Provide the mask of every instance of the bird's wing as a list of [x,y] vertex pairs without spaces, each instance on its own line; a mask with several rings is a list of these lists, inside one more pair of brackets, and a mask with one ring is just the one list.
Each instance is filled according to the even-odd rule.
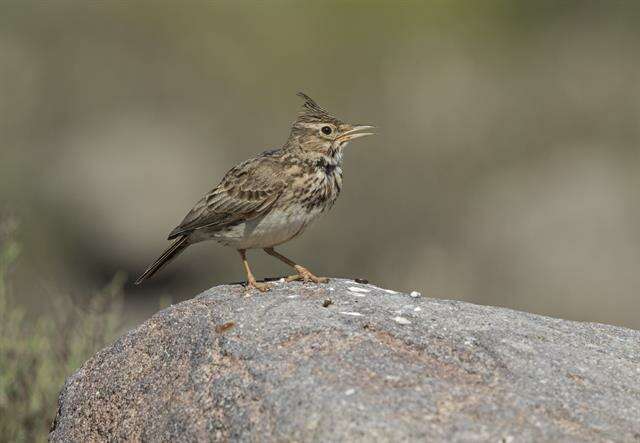
[[238,222],[250,220],[266,213],[278,199],[285,186],[285,182],[282,178],[282,166],[271,156],[261,156],[246,161],[232,168],[224,177],[218,186],[204,196],[187,215],[184,219],[169,235],[169,240],[202,228],[215,229],[224,227]]

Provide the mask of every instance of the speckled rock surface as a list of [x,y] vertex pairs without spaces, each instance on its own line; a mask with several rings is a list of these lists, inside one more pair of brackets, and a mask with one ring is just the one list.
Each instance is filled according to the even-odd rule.
[[60,395],[59,411],[50,438],[56,442],[108,440],[163,441],[399,441],[403,440],[520,442],[525,441],[640,441],[640,332],[611,326],[566,321],[498,308],[412,296],[336,278],[326,285],[278,284],[272,292],[245,297],[241,286],[221,286],[164,310],[93,357],[67,381]]

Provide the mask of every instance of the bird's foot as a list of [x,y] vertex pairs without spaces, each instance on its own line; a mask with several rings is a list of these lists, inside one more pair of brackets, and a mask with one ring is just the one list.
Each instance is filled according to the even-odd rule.
[[249,280],[246,286],[246,290],[247,294],[252,288],[254,288],[261,292],[265,292],[269,291],[272,287],[272,285],[271,284],[258,282],[254,280]]
[[311,281],[315,283],[325,283],[329,281],[329,279],[325,277],[317,277],[307,269],[300,265],[296,265],[295,268],[298,273],[297,275],[293,275],[286,278],[286,282],[301,280],[304,282],[308,282]]

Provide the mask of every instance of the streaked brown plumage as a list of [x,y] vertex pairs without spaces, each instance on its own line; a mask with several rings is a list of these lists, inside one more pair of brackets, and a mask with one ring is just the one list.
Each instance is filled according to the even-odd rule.
[[288,140],[282,148],[265,152],[232,168],[215,188],[204,196],[169,235],[168,239],[175,240],[151,266],[136,280],[136,285],[149,278],[191,244],[206,240],[216,240],[224,245],[234,247],[239,251],[247,274],[248,286],[264,291],[268,289],[268,284],[256,282],[247,261],[245,250],[259,248],[295,268],[298,274],[289,279],[301,279],[305,281],[324,282],[325,278],[316,277],[308,270],[276,252],[273,247],[295,238],[321,214],[332,207],[342,189],[342,165],[343,149],[349,141],[371,134],[358,131],[372,127],[347,124],[332,116],[304,93],[298,93],[304,100],[303,108],[293,125]]

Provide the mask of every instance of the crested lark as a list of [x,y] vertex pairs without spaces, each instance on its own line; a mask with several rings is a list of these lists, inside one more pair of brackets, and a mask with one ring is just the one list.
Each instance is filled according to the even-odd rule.
[[319,215],[331,208],[341,191],[343,150],[349,141],[372,134],[361,131],[372,127],[345,123],[330,114],[304,93],[298,93],[304,100],[303,108],[293,125],[288,139],[282,148],[265,152],[232,168],[215,188],[204,196],[169,235],[168,239],[174,241],[153,264],[148,267],[135,283],[139,284],[153,275],[191,244],[206,240],[214,240],[238,250],[247,275],[248,286],[263,291],[269,290],[269,285],[255,281],[246,257],[246,249],[260,248],[295,269],[297,274],[287,280],[300,279],[304,281],[327,282],[327,278],[317,277],[307,269],[275,251],[274,247],[290,240],[301,234]]

